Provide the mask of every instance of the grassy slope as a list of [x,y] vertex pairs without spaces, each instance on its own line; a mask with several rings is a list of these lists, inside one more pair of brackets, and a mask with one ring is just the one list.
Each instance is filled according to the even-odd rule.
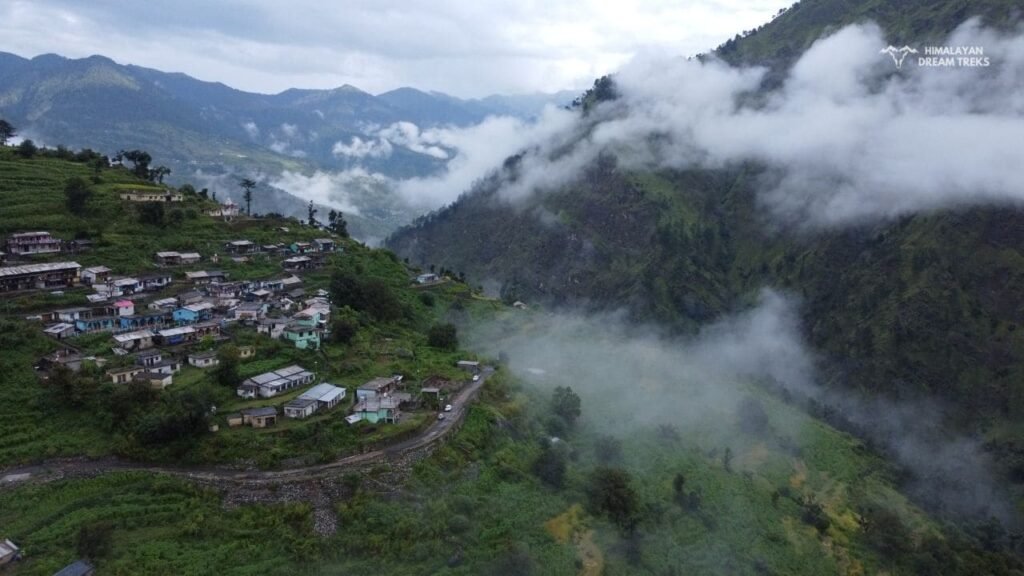
[[[884,467],[855,440],[814,421],[791,408],[765,398],[771,421],[769,432],[756,437],[740,436],[730,446],[735,455],[728,470],[722,462],[722,444],[700,436],[665,437],[650,426],[624,441],[622,456],[611,464],[629,469],[643,509],[633,554],[628,552],[627,538],[603,518],[586,511],[586,476],[598,464],[593,446],[602,429],[584,416],[583,428],[566,438],[572,454],[564,489],[545,487],[531,472],[541,430],[544,395],[531,388],[511,389],[503,376],[487,387],[482,403],[472,408],[465,427],[432,458],[419,464],[410,483],[387,500],[363,491],[336,505],[341,528],[336,536],[318,539],[310,533],[311,517],[307,506],[254,507],[222,512],[215,496],[178,482],[128,473],[0,493],[0,522],[30,555],[18,573],[42,575],[75,556],[74,543],[78,528],[104,518],[114,523],[112,552],[98,561],[108,573],[180,573],[212,567],[223,574],[298,573],[472,574],[495,573],[576,574],[584,539],[598,555],[606,574],[907,574],[946,559],[970,574],[986,565],[999,574],[999,557],[973,549],[929,519],[893,489]],[[882,503],[899,518],[896,538],[904,539],[896,555],[882,547],[875,527],[861,513],[865,507]],[[701,494],[701,509],[692,512],[674,503],[672,480],[677,473],[685,475],[687,489]],[[821,533],[804,521],[804,500],[819,502],[830,523]],[[783,431],[799,431],[797,443],[783,443]],[[560,516],[581,504],[574,522]],[[373,491],[376,482],[363,477],[361,485]],[[734,420],[732,413],[710,416]]]

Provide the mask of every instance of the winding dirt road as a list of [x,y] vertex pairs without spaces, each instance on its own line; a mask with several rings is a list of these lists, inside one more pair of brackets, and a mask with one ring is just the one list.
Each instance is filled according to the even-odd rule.
[[304,482],[335,475],[373,463],[399,457],[406,453],[427,447],[440,441],[451,433],[465,417],[468,407],[486,381],[494,372],[494,367],[484,367],[477,381],[471,381],[451,399],[452,410],[444,420],[435,420],[416,436],[378,450],[344,457],[329,463],[278,470],[241,470],[216,466],[182,466],[147,464],[110,457],[90,460],[79,458],[55,459],[36,464],[0,470],[0,490],[29,482],[45,482],[68,477],[89,476],[116,471],[139,471],[163,474],[212,483],[243,483],[248,484]]

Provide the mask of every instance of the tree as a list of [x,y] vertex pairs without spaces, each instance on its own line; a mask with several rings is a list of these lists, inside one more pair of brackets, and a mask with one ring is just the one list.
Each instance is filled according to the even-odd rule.
[[403,309],[401,303],[390,285],[378,278],[365,279],[347,271],[338,271],[332,276],[330,290],[334,303],[339,306],[348,306],[355,311],[364,312],[379,321],[391,321],[399,319],[402,315]]
[[177,189],[182,194],[187,197],[195,197],[197,194],[197,192],[193,185],[189,183],[185,183]]
[[6,145],[8,140],[17,135],[17,132],[14,126],[4,119],[0,119],[0,145]]
[[138,214],[140,223],[156,226],[164,226],[164,207],[162,202],[145,202],[138,205]]
[[638,521],[639,509],[638,497],[631,484],[632,479],[627,471],[617,468],[602,468],[597,469],[592,473],[587,491],[590,505],[594,512],[607,514],[610,519],[623,530],[632,530]]
[[92,195],[92,191],[86,181],[82,178],[77,176],[68,179],[64,187],[65,202],[67,209],[73,214],[80,216],[84,213],[88,202]]
[[31,139],[24,139],[19,145],[17,149],[17,154],[23,158],[29,159],[35,156],[39,149]]
[[318,211],[314,206],[313,200],[310,200],[308,206],[308,225],[314,228],[317,224],[315,217]]
[[152,169],[149,174],[149,180],[162,184],[165,177],[171,173],[170,169],[164,166],[159,166],[159,167]]
[[214,372],[215,379],[219,384],[234,388],[239,384],[240,377],[238,368],[239,366],[239,353],[237,347],[228,343],[217,351],[217,357],[219,362]]
[[82,525],[79,530],[77,537],[77,552],[79,556],[95,561],[108,555],[111,550],[111,537],[113,530],[113,525],[108,521],[96,521],[91,523]]
[[168,218],[170,223],[175,226],[180,226],[185,218],[185,213],[180,209],[174,209],[169,213]]
[[[247,215],[251,216],[252,189],[256,187],[257,183],[253,180],[248,178],[244,178],[238,184],[244,189],[243,198],[246,203],[246,209]],[[215,195],[213,199],[216,199]]]
[[328,216],[329,229],[340,236],[346,238],[348,237],[347,224],[341,212],[332,209],[329,213]]
[[458,348],[457,328],[449,322],[444,324],[436,324],[431,327],[428,333],[428,344],[432,347],[444,350],[453,351]]
[[179,448],[187,449],[191,444],[190,439],[206,432],[208,425],[208,417],[210,410],[210,403],[204,395],[191,390],[186,390],[180,392],[162,395],[156,409],[145,414],[139,421],[134,431],[135,436],[142,444],[151,445],[176,443]]
[[579,396],[569,386],[564,387],[556,387],[554,391],[552,403],[552,412],[563,420],[570,427],[572,427],[581,414],[581,401]]
[[436,302],[436,298],[433,293],[427,292],[420,292],[419,299],[422,304],[427,307],[433,307]]
[[677,473],[673,479],[673,484],[674,498],[677,503],[684,506],[686,501],[685,484],[685,476],[681,473]]
[[534,474],[546,484],[556,489],[560,489],[564,486],[564,482],[567,466],[567,460],[564,450],[559,449],[558,444],[552,444],[548,443],[543,449],[534,462],[532,468]]
[[331,337],[334,341],[346,344],[350,343],[357,333],[359,328],[359,323],[350,318],[337,318],[332,322]]
[[597,438],[594,443],[594,447],[595,455],[601,464],[611,464],[621,461],[622,457],[622,443],[617,438],[606,435],[602,435]]
[[150,179],[150,173],[149,166],[153,159],[150,154],[141,150],[120,151],[117,155],[133,163],[132,171],[138,178],[145,179]]

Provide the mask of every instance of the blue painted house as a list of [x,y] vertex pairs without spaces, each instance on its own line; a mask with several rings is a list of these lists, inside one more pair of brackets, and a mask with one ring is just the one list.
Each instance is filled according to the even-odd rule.
[[199,302],[201,303],[192,304],[182,307],[174,311],[172,315],[175,323],[179,325],[190,324],[207,320],[212,318],[214,307],[212,303],[206,302]]
[[116,318],[109,316],[101,316],[103,317],[81,318],[75,321],[75,326],[77,331],[82,332],[109,331],[114,329],[116,325]]
[[163,325],[166,319],[166,315],[161,311],[151,311],[129,316],[125,316],[118,318],[119,325],[120,329],[128,330],[129,329],[139,329],[155,327]]

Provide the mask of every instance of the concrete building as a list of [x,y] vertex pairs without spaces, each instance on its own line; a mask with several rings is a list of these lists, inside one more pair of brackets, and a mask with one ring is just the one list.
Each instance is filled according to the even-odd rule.
[[375,378],[365,383],[357,388],[356,393],[357,401],[361,401],[371,398],[381,397],[389,394],[395,391],[402,380],[401,376],[395,376]]
[[291,389],[311,383],[315,376],[310,372],[297,365],[293,365],[288,367],[258,375],[244,381],[236,391],[239,397],[250,398],[260,397],[265,398],[271,398]]
[[6,251],[12,255],[26,255],[56,253],[61,252],[62,246],[62,241],[58,238],[53,238],[49,232],[41,231],[12,234],[7,240]]
[[299,419],[303,419],[311,415],[317,411],[318,405],[316,399],[303,398],[299,397],[290,401],[283,406],[283,410],[286,417]]
[[188,363],[193,366],[200,368],[206,368],[215,366],[219,364],[219,360],[215,351],[205,351],[203,352],[193,352],[188,355]]
[[56,262],[4,267],[0,267],[0,292],[35,289],[52,289],[73,287],[78,283],[81,267],[77,262]]
[[277,418],[277,411],[275,407],[261,407],[242,410],[242,420],[243,424],[249,425],[255,428],[264,428],[276,424]]
[[112,271],[111,269],[105,266],[96,266],[83,269],[80,276],[82,283],[89,285],[104,283],[109,279]]

